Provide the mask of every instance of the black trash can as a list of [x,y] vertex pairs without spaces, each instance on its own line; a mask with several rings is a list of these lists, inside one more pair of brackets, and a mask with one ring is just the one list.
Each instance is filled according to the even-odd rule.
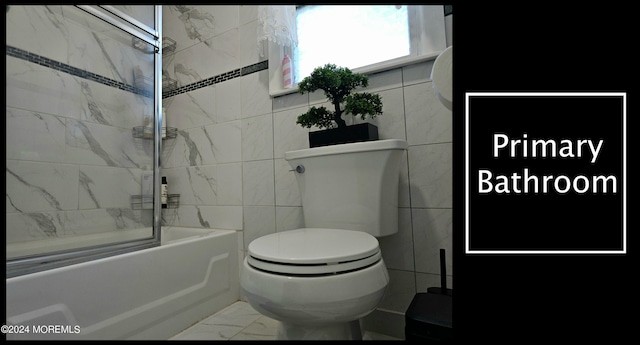
[[453,336],[452,331],[452,295],[427,292],[428,293],[419,293],[415,295],[405,315],[405,340],[428,340],[434,342],[452,340]]
[[446,271],[444,249],[440,249],[441,279],[441,287],[432,287],[428,288],[426,293],[417,293],[414,297],[410,305],[405,314],[405,339],[435,342],[448,341],[453,340],[452,321],[452,289],[446,288]]

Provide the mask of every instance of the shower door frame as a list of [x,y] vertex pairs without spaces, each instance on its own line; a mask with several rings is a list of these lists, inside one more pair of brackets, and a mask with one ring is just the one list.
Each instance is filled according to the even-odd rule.
[[6,260],[6,278],[14,277],[94,260],[159,246],[161,242],[160,184],[158,183],[160,176],[162,142],[161,138],[162,130],[162,24],[162,5],[154,5],[154,29],[111,6],[95,5],[72,5],[77,8],[153,46],[155,50],[154,55],[154,78],[153,89],[154,107],[153,175],[154,179],[153,188],[153,236],[149,238],[134,240],[122,243],[114,243],[67,250],[61,252],[31,256],[23,258],[10,259]]

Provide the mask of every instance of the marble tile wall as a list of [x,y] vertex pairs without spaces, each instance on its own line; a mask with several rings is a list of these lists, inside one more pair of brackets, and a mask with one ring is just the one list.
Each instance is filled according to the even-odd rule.
[[131,208],[131,195],[141,193],[141,171],[153,164],[153,149],[148,141],[134,139],[131,128],[142,125],[144,115],[153,114],[153,99],[147,91],[134,87],[133,68],[138,65],[146,75],[153,75],[153,57],[131,48],[131,37],[71,6],[7,6],[6,56],[6,235],[7,243],[146,227],[151,227],[152,214]]
[[[26,51],[106,78],[107,82],[51,68],[8,53],[6,61],[7,81],[6,121],[7,125],[7,242],[148,226],[152,217],[138,210],[131,210],[129,197],[140,189],[141,168],[152,163],[152,146],[131,136],[131,128],[141,124],[143,114],[151,108],[152,100],[140,93],[116,88],[108,83],[133,85],[131,68],[145,58],[127,48],[119,35],[103,28],[92,33],[81,26],[98,27],[101,23],[94,23],[61,6],[11,6],[7,14],[7,46]],[[241,257],[250,241],[262,235],[304,226],[299,190],[284,158],[285,151],[308,147],[308,130],[295,124],[296,117],[312,106],[326,101],[321,94],[304,95],[294,94],[271,98],[268,92],[268,74],[256,48],[257,6],[164,6],[163,33],[177,42],[176,52],[164,57],[163,74],[178,81],[179,89],[163,98],[169,126],[178,128],[178,138],[165,140],[161,173],[169,179],[170,193],[181,194],[180,208],[163,211],[163,222],[168,225],[238,229]],[[405,139],[410,144],[401,170],[400,233],[380,240],[392,281],[379,312],[370,318],[395,319],[405,311],[415,293],[439,284],[439,248],[447,249],[447,270],[450,287],[452,275],[451,113],[439,104],[429,80],[431,61],[369,75],[369,92],[378,92],[384,99],[384,115],[371,121],[379,126],[380,137]]]
[[[178,127],[179,133],[164,162],[162,172],[168,177],[170,192],[181,193],[180,209],[163,211],[163,220],[170,225],[217,227],[237,230],[241,243],[239,250],[242,258],[249,242],[262,235],[304,226],[301,201],[295,179],[284,157],[285,151],[308,148],[308,129],[295,125],[295,119],[311,106],[327,101],[321,93],[301,95],[297,93],[271,98],[268,91],[268,70],[261,70],[163,99],[167,107],[168,125]],[[400,336],[404,322],[402,318],[415,293],[440,284],[439,248],[446,249],[448,287],[452,287],[452,114],[438,102],[429,77],[433,60],[370,75],[367,91],[379,93],[383,99],[383,116],[370,121],[378,125],[381,139],[395,138],[407,140],[409,147],[401,168],[400,209],[400,231],[396,234],[379,240],[391,278],[391,284],[379,311],[371,315],[369,324],[381,325],[389,335]],[[163,72],[185,85],[259,63],[267,58],[259,57],[256,44],[257,6],[163,6],[163,34],[177,41],[176,53],[166,59]]]

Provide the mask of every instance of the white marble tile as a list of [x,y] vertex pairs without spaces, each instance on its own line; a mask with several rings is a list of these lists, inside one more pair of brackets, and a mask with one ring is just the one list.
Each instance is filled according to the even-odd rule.
[[258,6],[256,5],[240,5],[239,8],[239,24],[241,25],[257,20],[258,16]]
[[80,85],[73,76],[65,73],[58,73],[54,70],[29,62],[6,55],[6,106],[42,113],[58,115],[69,118],[80,119],[82,112],[83,96],[80,89]]
[[74,211],[50,212],[8,213],[6,219],[7,229],[16,229],[6,233],[7,243],[40,239],[92,234],[104,232],[147,227],[151,225],[151,218],[140,211],[125,209],[113,208],[109,209],[99,209]]
[[132,84],[133,80],[132,70],[135,65],[139,65],[149,74],[152,70],[153,57],[131,48],[130,37],[117,29],[71,6],[12,6],[8,8],[7,19],[7,44],[90,72],[128,84]]
[[129,128],[142,125],[146,115],[153,117],[154,111],[153,102],[152,98],[134,94],[130,92],[98,83],[77,78],[76,81],[80,82],[80,90],[83,96],[81,110],[79,118],[85,121],[90,122],[118,127]]
[[402,88],[394,88],[396,89],[386,90],[378,92],[382,99],[383,107],[383,114],[372,119],[368,116],[364,121],[359,117],[355,117],[351,115],[342,116],[352,118],[354,124],[368,122],[378,126],[378,134],[380,139],[399,139],[406,140],[405,125],[404,100]]
[[402,87],[402,68],[395,68],[393,69],[379,72],[367,75],[368,79],[368,87],[359,87],[354,90],[354,92],[364,92],[377,93],[386,90]]
[[66,149],[65,138],[65,119],[60,117],[12,108],[6,108],[6,125],[8,130],[6,132],[6,159],[13,159],[46,162],[55,162],[64,163],[66,159],[65,154]]
[[[239,30],[237,27],[226,31],[208,40],[210,47],[212,48],[212,52],[206,58],[206,60],[202,60],[202,71],[207,78],[228,72],[243,67],[240,63],[238,42],[239,38]],[[201,50],[200,49],[199,54],[205,54],[205,51]]]
[[209,86],[192,91],[187,93],[183,93],[173,96],[170,103],[166,102],[165,104],[167,120],[167,126],[177,128],[181,130],[190,129],[195,127],[211,125],[216,123],[216,96],[217,88],[213,86]]
[[218,163],[222,163],[239,162],[242,156],[241,149],[241,134],[240,121],[232,121],[219,124],[215,124],[203,127],[198,127],[186,130],[178,130],[178,135],[176,139],[171,139],[171,153],[163,163],[163,167],[167,168],[185,166],[189,166],[208,165]]
[[244,118],[271,113],[272,111],[272,100],[269,94],[269,89],[268,70],[264,70],[241,77],[241,117]]
[[260,56],[257,41],[257,31],[258,21],[254,20],[247,23],[241,24],[239,28],[239,40],[238,44],[239,54],[239,62],[242,67],[251,65],[268,59],[266,56]]
[[418,209],[414,208],[412,211],[413,225],[413,235],[415,258],[416,272],[436,274],[440,274],[440,249],[445,249],[446,266],[447,274],[452,276],[453,272],[452,258],[453,251],[452,228],[452,209]]
[[128,229],[137,229],[151,226],[152,222],[152,213],[139,210],[133,210],[130,208],[109,208],[105,209],[70,211],[65,214],[67,221],[66,227],[69,232],[78,235],[89,234],[112,231],[118,231]]
[[435,93],[431,83],[423,83],[404,87],[405,110],[407,133],[407,141],[412,145],[448,142],[452,142],[452,113],[441,104]]
[[240,6],[236,5],[218,5],[216,6],[212,6],[214,18],[216,35],[219,35],[232,29],[239,27]]
[[402,313],[406,312],[416,292],[415,283],[415,276],[414,272],[401,270],[389,269],[389,273],[390,281],[386,291],[385,292],[383,299],[377,308]]
[[131,203],[131,195],[141,194],[141,173],[140,169],[128,169],[109,167],[80,166],[79,173],[79,184],[78,209],[84,209],[107,208],[132,208]]
[[308,134],[309,129],[296,124],[297,117],[302,114],[308,111],[309,107],[305,106],[300,108],[294,108],[279,112],[274,112],[273,116],[274,132],[274,158],[284,158],[285,152],[295,150],[309,148]]
[[223,163],[238,162],[242,160],[241,127],[241,121],[237,120],[209,126],[205,127],[207,133],[211,144],[210,145],[216,163]]
[[201,43],[215,35],[215,23],[216,19],[213,10],[213,6],[198,6],[184,5],[166,6],[163,6],[163,16],[162,20],[163,30],[163,36],[168,37],[176,41],[176,51],[184,49],[198,43]]
[[275,233],[276,231],[276,212],[274,206],[245,206],[243,215],[244,221],[244,228],[243,230],[245,247],[244,250],[246,251],[249,243],[255,239],[265,235]]
[[269,205],[275,205],[274,180],[274,173],[273,160],[263,160],[259,161],[243,162],[243,204],[246,206]]
[[149,160],[151,152],[147,152],[138,149],[133,138],[131,128],[119,128],[69,119],[66,124],[67,163],[109,166],[116,167],[134,167]]
[[408,159],[408,152],[404,152],[401,159],[400,168],[399,172],[400,176],[398,190],[398,201],[399,207],[411,207],[410,196],[409,170]]
[[276,206],[302,206],[301,197],[299,189],[294,171],[289,171],[293,169],[285,159],[274,159],[275,169],[275,190]]
[[408,150],[411,203],[413,208],[452,208],[452,144],[440,144],[409,146]]
[[188,85],[205,79],[208,77],[212,76],[210,69],[203,71],[200,66],[206,63],[207,60],[211,60],[212,51],[203,43],[198,43],[196,45],[183,50],[177,51],[172,55],[166,66],[163,62],[163,78],[169,78],[176,81],[178,87]]
[[236,120],[241,118],[241,101],[240,97],[241,91],[240,89],[241,85],[241,78],[234,78],[232,79],[215,84],[215,106],[217,118],[216,117],[217,123],[224,123],[230,121]]
[[433,64],[434,60],[431,60],[423,62],[402,67],[403,79],[403,85],[407,86],[420,83],[428,82],[432,81],[430,77]]
[[230,340],[275,340],[277,336],[279,321],[264,316],[261,317],[239,333]]
[[242,205],[242,163],[230,163],[226,164],[217,164],[217,199],[218,205]]
[[230,325],[244,327],[248,326],[261,317],[263,316],[247,303],[234,303],[211,316],[201,321],[202,324],[209,324]]
[[276,206],[276,231],[278,232],[302,228],[305,226],[304,217],[302,207],[292,207]]
[[73,210],[78,208],[78,191],[79,171],[78,167],[64,164],[56,164],[7,160],[6,165],[6,212],[31,212]]
[[274,113],[292,109],[295,108],[307,107],[309,102],[309,95],[296,92],[276,97],[273,98],[273,109]]
[[65,212],[30,212],[26,213],[6,213],[6,224],[7,230],[5,236],[7,244],[13,243],[51,238],[62,237],[64,234],[65,216]]
[[217,162],[213,150],[213,129],[215,125],[211,125],[204,127],[200,127],[184,130],[178,130],[178,135],[173,152],[182,158],[173,163],[173,156],[170,160],[171,163],[163,166],[169,167],[180,166],[194,166],[215,164]]
[[394,269],[410,271],[414,271],[413,236],[411,222],[411,210],[408,208],[399,208],[398,215],[398,232],[395,234],[378,238],[380,247],[384,261],[388,269]]
[[228,325],[206,324],[200,323],[180,333],[169,339],[173,341],[180,341],[211,340],[218,341],[229,340],[241,331],[242,327],[232,325]]
[[242,120],[242,161],[248,161],[274,158],[273,157],[273,130],[272,113],[251,117]]
[[6,44],[12,46],[29,51],[36,54],[45,55],[54,60],[65,62],[68,60],[68,41],[70,33],[65,21],[64,16],[61,12],[61,6],[51,6],[51,10],[44,6],[16,6],[12,5],[6,14]]
[[169,194],[180,194],[180,205],[217,205],[217,189],[218,185],[217,178],[217,165],[207,165],[205,166],[188,167],[180,168],[162,169],[161,174],[167,177],[168,191]]
[[162,158],[161,164],[162,168],[170,168],[187,166],[191,165],[195,166],[202,163],[202,158],[200,157],[196,147],[191,138],[191,131],[197,130],[202,131],[202,128],[186,130],[178,130],[176,138],[163,140],[162,154],[161,158]]
[[238,61],[237,51],[238,29],[232,29],[204,41],[172,54],[171,62],[165,67],[163,63],[163,73],[167,73],[168,77],[177,80],[179,86],[183,86],[237,69],[241,67]]
[[[270,341],[277,340],[277,333],[279,325],[279,321],[273,319],[258,313],[244,300],[240,300],[225,308],[193,326],[168,339],[171,340],[230,340],[234,341],[253,340],[257,340]],[[364,327],[370,327],[367,329],[363,328],[363,340],[376,341],[403,340],[403,335],[399,334],[400,338],[375,332],[380,328],[381,324],[389,321],[373,315],[375,320],[371,321],[368,317],[369,322],[364,322]],[[401,314],[396,314],[400,317],[394,317],[393,324],[397,321],[402,324],[395,325],[394,327],[403,329],[404,321]],[[379,314],[389,314],[387,313],[376,313]],[[375,310],[372,314],[376,314]],[[403,333],[402,329],[399,333]]]
[[243,224],[242,215],[243,211],[241,206],[199,206],[185,205],[175,209],[163,209],[162,214],[163,225],[172,226],[200,227],[205,228],[215,228],[235,230],[241,230]]

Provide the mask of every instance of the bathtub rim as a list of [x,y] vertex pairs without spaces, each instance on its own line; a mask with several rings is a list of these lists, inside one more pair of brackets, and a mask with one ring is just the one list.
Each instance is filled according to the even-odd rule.
[[[154,232],[154,236],[150,238],[146,238],[85,247],[54,252],[43,255],[33,255],[12,259],[6,259],[6,279],[13,278],[44,271],[52,270],[69,266],[139,251],[156,247],[170,245],[177,242],[192,240],[196,240],[200,237],[210,235],[220,231],[235,231],[227,229],[200,228],[177,226],[163,226],[158,233]],[[170,239],[166,241],[162,239],[162,234],[172,230],[188,231],[200,234],[187,237],[175,239]],[[147,231],[147,228],[133,230]]]

